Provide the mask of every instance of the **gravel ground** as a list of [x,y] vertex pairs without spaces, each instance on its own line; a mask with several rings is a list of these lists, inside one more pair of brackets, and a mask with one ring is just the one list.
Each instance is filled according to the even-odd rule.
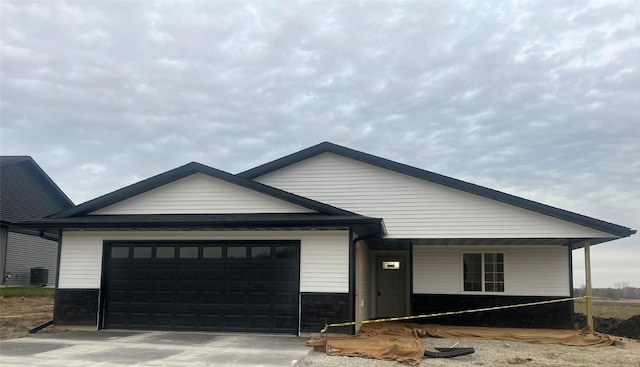
[[[527,367],[540,366],[597,367],[620,366],[640,366],[640,340],[619,338],[622,343],[607,347],[576,347],[548,344],[539,344],[496,340],[424,338],[420,340],[428,351],[436,347],[449,347],[456,343],[458,347],[473,347],[477,350],[474,354],[448,359],[437,359],[425,358],[418,366],[444,366],[448,367],[467,366],[507,366],[522,365]],[[376,360],[354,357],[328,356],[324,353],[312,351],[308,356],[299,363],[300,367],[393,367],[404,366],[398,362]]]

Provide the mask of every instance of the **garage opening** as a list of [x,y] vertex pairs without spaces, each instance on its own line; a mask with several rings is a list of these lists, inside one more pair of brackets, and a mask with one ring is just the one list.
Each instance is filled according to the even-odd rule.
[[103,328],[136,329],[226,331],[297,334],[298,328],[300,241],[191,241],[171,242],[153,241],[105,242],[105,249],[101,324]]

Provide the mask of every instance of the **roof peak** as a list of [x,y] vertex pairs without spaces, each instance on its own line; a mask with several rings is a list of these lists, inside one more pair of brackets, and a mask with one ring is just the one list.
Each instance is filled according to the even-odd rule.
[[636,232],[629,228],[576,213],[506,193],[486,187],[464,181],[370,154],[329,142],[323,142],[245,171],[237,175],[251,180],[310,158],[327,152],[339,155],[344,157],[417,178],[501,202],[535,212],[622,237],[628,237]]
[[208,166],[198,162],[193,161],[186,164],[143,180],[88,201],[77,206],[53,215],[49,218],[63,218],[87,214],[149,191],[195,174],[202,174],[228,182],[232,184],[264,194],[289,203],[317,211],[321,213],[332,215],[354,215],[354,213],[294,194],[251,180]]

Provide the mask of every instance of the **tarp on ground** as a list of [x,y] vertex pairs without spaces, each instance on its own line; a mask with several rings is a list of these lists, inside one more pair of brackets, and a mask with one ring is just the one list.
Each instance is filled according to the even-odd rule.
[[306,344],[318,351],[323,351],[330,355],[354,356],[384,360],[393,360],[411,365],[417,365],[423,360],[425,350],[418,337],[426,336],[441,338],[474,338],[507,340],[538,343],[559,344],[573,346],[608,346],[614,344],[615,340],[611,336],[604,334],[579,330],[538,329],[498,328],[461,326],[452,326],[395,322],[363,324],[358,335],[328,334],[313,334]]

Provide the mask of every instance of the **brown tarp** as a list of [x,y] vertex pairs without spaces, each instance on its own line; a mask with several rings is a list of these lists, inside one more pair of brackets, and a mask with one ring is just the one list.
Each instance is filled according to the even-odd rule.
[[476,338],[509,340],[526,342],[558,344],[573,346],[608,346],[614,344],[615,340],[609,335],[578,330],[540,329],[496,328],[459,326],[451,326],[394,322],[381,322],[361,325],[360,333],[354,336],[338,334],[313,334],[306,344],[318,351],[323,351],[330,355],[353,356],[386,360],[393,360],[412,365],[418,365],[423,358],[425,350],[418,337],[426,336],[442,338]]

